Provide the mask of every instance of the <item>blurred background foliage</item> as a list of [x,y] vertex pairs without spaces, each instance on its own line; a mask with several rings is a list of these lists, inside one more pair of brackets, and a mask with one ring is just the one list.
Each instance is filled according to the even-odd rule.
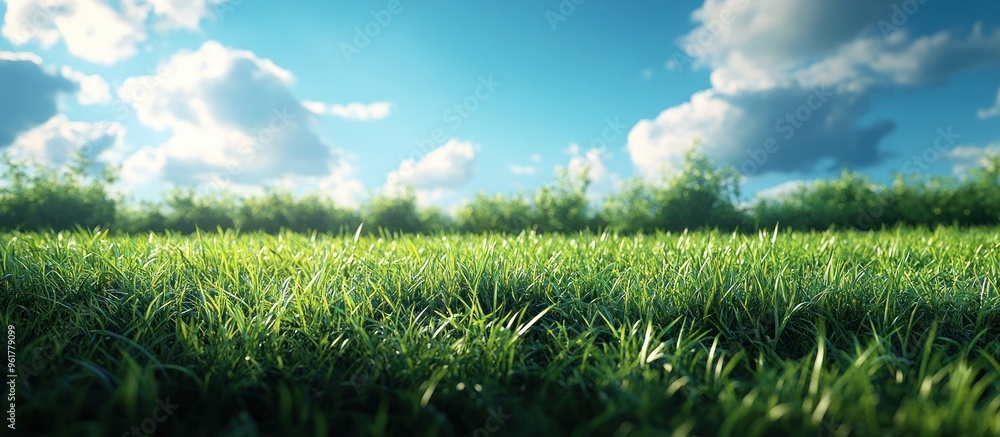
[[192,233],[198,230],[237,229],[246,232],[276,233],[280,231],[346,233],[396,233],[485,232],[512,233],[531,230],[542,233],[569,233],[608,230],[623,233],[646,233],[706,229],[747,232],[778,227],[802,230],[851,229],[867,230],[896,226],[923,227],[941,225],[979,226],[1000,224],[1000,155],[987,158],[982,166],[961,177],[931,177],[897,175],[890,185],[877,185],[863,175],[846,169],[837,179],[816,181],[781,196],[740,203],[740,174],[732,168],[719,167],[706,157],[689,152],[677,173],[664,175],[660,180],[634,179],[623,182],[617,190],[596,201],[588,195],[587,174],[573,176],[564,171],[558,174],[555,181],[532,192],[509,195],[480,193],[448,213],[436,208],[421,207],[412,189],[396,196],[374,195],[357,209],[338,205],[320,192],[299,197],[282,189],[266,189],[263,194],[241,198],[227,193],[198,193],[192,189],[170,191],[158,202],[133,202],[108,190],[117,179],[115,169],[100,169],[79,155],[67,168],[54,168],[2,159],[3,176],[0,180],[0,229],[29,231],[102,228],[125,233],[166,232]]

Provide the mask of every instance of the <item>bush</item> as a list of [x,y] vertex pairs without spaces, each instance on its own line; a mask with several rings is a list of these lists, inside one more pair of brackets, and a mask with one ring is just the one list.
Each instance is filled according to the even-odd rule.
[[192,189],[169,191],[163,203],[122,204],[104,188],[115,181],[114,170],[106,169],[97,177],[87,175],[95,165],[78,155],[70,168],[61,170],[17,163],[5,158],[7,184],[0,188],[0,229],[36,230],[108,227],[127,233],[175,231],[184,233],[221,228],[276,233],[283,229],[296,232],[354,232],[363,220],[366,233],[432,233],[449,231],[518,233],[524,230],[553,233],[568,233],[606,228],[622,232],[680,231],[701,228],[736,230],[773,229],[776,225],[797,230],[868,229],[899,225],[912,226],[958,225],[967,226],[1000,224],[1000,155],[986,158],[982,167],[974,170],[965,178],[935,177],[928,180],[898,175],[890,186],[878,186],[860,174],[845,170],[836,180],[820,181],[778,198],[761,201],[742,211],[737,205],[740,181],[735,170],[717,167],[706,157],[687,153],[681,171],[654,183],[639,179],[628,181],[617,191],[606,196],[602,206],[595,210],[587,197],[588,181],[585,173],[574,177],[562,170],[554,183],[543,186],[531,195],[480,194],[458,209],[455,219],[435,208],[419,208],[412,188],[397,196],[374,196],[359,211],[342,208],[317,194],[299,197],[278,189],[259,196],[240,199],[228,194],[199,195]]
[[198,195],[191,189],[169,191],[167,197],[165,219],[165,228],[183,233],[193,233],[200,230],[232,229],[236,227],[237,205],[235,199],[229,195]]
[[89,229],[110,227],[114,222],[118,202],[108,194],[105,188],[114,182],[116,177],[112,169],[106,169],[97,178],[87,177],[87,171],[95,165],[78,153],[74,158],[72,167],[62,171],[38,165],[31,165],[15,162],[5,155],[2,163],[5,167],[9,184],[0,188],[0,229],[17,229],[26,231],[50,229],[55,231],[72,229],[78,226]]
[[147,201],[143,201],[138,204],[124,204],[120,209],[113,227],[116,231],[127,233],[147,233],[149,232],[160,233],[170,230],[166,214],[162,210],[162,206],[156,203]]
[[734,170],[714,167],[711,160],[689,151],[685,156],[682,170],[679,174],[664,178],[661,183],[656,184],[637,179],[627,182],[621,191],[610,195],[604,203],[601,221],[612,229],[625,232],[678,231],[701,228],[715,228],[731,230],[746,226],[747,219],[735,204],[739,194],[739,178]]
[[867,178],[850,171],[844,171],[838,179],[827,181],[818,181],[779,198],[760,202],[752,208],[757,228],[770,228],[776,225],[800,230],[851,229],[874,229],[902,225],[907,226],[928,227],[942,224],[964,226],[995,225],[1000,221],[1000,156],[987,157],[984,167],[972,171],[964,181],[953,177],[933,177],[926,181],[915,175],[908,178],[898,174],[890,186],[876,186]]
[[532,228],[533,214],[530,202],[522,195],[516,195],[508,198],[499,193],[491,196],[481,192],[457,210],[455,222],[457,229],[462,232],[479,233],[493,232],[513,234]]
[[867,178],[855,172],[844,170],[836,180],[818,181],[810,185],[801,187],[794,192],[773,200],[763,201],[754,208],[756,227],[768,229],[777,226],[799,230],[824,230],[833,228],[848,229],[868,229],[884,222],[885,203],[890,201],[879,195],[874,184]]
[[371,233],[379,232],[398,233],[426,233],[432,231],[432,225],[425,220],[434,218],[427,215],[421,215],[418,210],[416,198],[412,189],[408,189],[405,193],[395,196],[382,195],[373,197],[363,208],[362,216],[366,232]]
[[283,229],[296,232],[306,232],[311,231],[344,233],[354,231],[361,222],[360,217],[354,211],[338,208],[330,201],[315,194],[297,198],[287,191],[272,191],[264,195],[244,199],[240,207],[237,221],[242,231],[258,231],[270,233],[276,233]]
[[591,229],[594,225],[589,209],[586,191],[589,184],[586,171],[574,178],[565,170],[559,170],[556,182],[540,187],[534,197],[533,209],[529,215],[530,220],[536,230],[540,232],[571,233]]

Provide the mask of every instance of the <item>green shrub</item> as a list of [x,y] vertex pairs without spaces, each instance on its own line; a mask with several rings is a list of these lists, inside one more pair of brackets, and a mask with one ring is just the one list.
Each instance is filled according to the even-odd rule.
[[557,174],[555,182],[539,188],[534,197],[533,207],[529,218],[535,229],[540,232],[568,233],[581,231],[593,228],[593,220],[590,213],[586,191],[589,184],[586,171],[574,178],[565,170],[560,170]]
[[839,178],[827,181],[818,181],[777,199],[762,201],[752,209],[757,228],[770,228],[780,223],[782,227],[801,230],[850,229],[876,229],[892,226],[930,227],[942,224],[965,226],[996,225],[1000,220],[1000,156],[986,157],[986,165],[972,171],[966,179],[936,176],[926,179],[916,176],[897,175],[890,186],[876,186],[867,178],[851,171],[844,171]]
[[755,221],[758,228],[773,228],[778,225],[783,228],[802,230],[824,230],[832,228],[847,229],[869,229],[885,221],[886,202],[892,201],[880,195],[868,178],[853,171],[845,170],[837,179],[817,181],[776,199],[762,202],[754,208]]
[[170,190],[162,202],[123,203],[108,194],[106,187],[115,181],[114,170],[106,169],[97,177],[88,175],[96,165],[79,156],[67,170],[13,162],[4,157],[6,185],[0,186],[0,229],[38,230],[107,227],[126,233],[228,229],[276,233],[283,229],[296,232],[354,232],[363,221],[367,233],[431,233],[451,231],[517,233],[527,229],[545,233],[570,233],[588,230],[609,229],[626,233],[712,228],[728,231],[782,228],[802,230],[851,229],[875,229],[891,226],[935,226],[941,224],[968,226],[1000,224],[1000,156],[987,157],[982,166],[961,179],[953,177],[905,177],[899,174],[891,185],[881,187],[858,173],[846,170],[836,179],[819,181],[775,199],[762,200],[746,209],[738,208],[739,176],[733,169],[716,167],[709,159],[689,151],[679,172],[655,182],[639,179],[628,180],[616,191],[606,196],[600,208],[594,208],[586,194],[589,186],[586,173],[573,176],[563,169],[554,181],[531,194],[508,195],[480,193],[458,209],[454,219],[437,208],[419,208],[413,189],[396,196],[374,196],[359,210],[344,209],[318,194],[299,197],[280,189],[241,199],[229,194],[198,194],[191,188]]
[[507,197],[502,194],[487,195],[485,192],[481,192],[472,199],[460,207],[457,212],[455,221],[457,229],[462,232],[479,233],[493,232],[515,234],[533,227],[533,214],[530,201],[522,195],[516,195]]
[[197,195],[193,189],[174,189],[167,194],[165,221],[165,228],[183,233],[193,233],[199,230],[232,229],[236,228],[237,205],[236,200],[230,195],[223,194],[207,195]]
[[428,224],[423,221],[417,206],[416,196],[412,189],[408,189],[405,193],[395,196],[381,195],[375,196],[363,207],[362,216],[366,232],[373,233],[381,231],[392,233],[425,233],[430,231]]
[[686,229],[713,228],[731,230],[746,226],[747,219],[735,204],[739,194],[739,177],[733,169],[718,168],[707,158],[690,152],[685,155],[682,169],[679,174],[663,178],[662,183],[652,183],[639,179],[628,181],[620,191],[609,196],[605,201],[602,213],[602,221],[610,228],[625,232],[682,231]]
[[106,169],[97,177],[91,177],[86,174],[95,165],[77,153],[71,166],[63,170],[15,162],[5,155],[2,163],[6,170],[8,184],[0,188],[0,229],[38,230],[49,229],[57,231],[79,227],[91,229],[99,227],[106,228],[114,223],[118,201],[108,194],[105,187],[113,183],[117,177],[111,169]]
[[238,223],[242,231],[259,231],[273,234],[283,229],[296,232],[305,232],[312,231],[341,233],[354,231],[360,223],[360,217],[353,211],[336,207],[331,201],[314,194],[296,198],[290,192],[278,190],[269,192],[264,195],[245,198],[239,207]]

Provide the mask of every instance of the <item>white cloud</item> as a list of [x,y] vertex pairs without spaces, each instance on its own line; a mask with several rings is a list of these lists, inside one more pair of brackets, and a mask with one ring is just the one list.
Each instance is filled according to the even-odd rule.
[[385,118],[390,114],[391,108],[391,104],[387,102],[378,102],[370,104],[350,103],[346,105],[340,105],[336,104],[329,107],[330,114],[350,120],[359,120],[363,121],[372,120],[379,120]]
[[1000,116],[1000,89],[998,91],[995,102],[993,106],[989,108],[985,108],[978,111],[977,115],[979,119],[986,119],[995,117]]
[[345,105],[339,104],[327,104],[320,102],[308,101],[303,104],[309,111],[317,115],[330,115],[349,120],[356,121],[371,121],[384,119],[390,115],[392,107],[391,103],[387,102],[377,102],[368,104],[353,102]]
[[507,167],[510,172],[516,175],[533,175],[536,171],[536,167],[529,165],[519,165],[513,164]]
[[[286,176],[276,179],[269,186],[276,186],[296,194],[316,194],[333,201],[338,207],[353,208],[359,207],[366,190],[362,183],[354,177],[354,168],[345,158],[330,167],[329,175],[318,177]],[[267,187],[257,184],[232,184],[228,189],[232,192],[244,196],[261,195],[267,193]]]
[[388,175],[385,190],[390,195],[402,193],[408,186],[415,189],[418,197],[425,201],[432,201],[452,192],[468,183],[475,171],[477,146],[470,142],[452,139],[446,143],[428,153],[418,161],[408,159],[401,163],[400,167]]
[[316,185],[321,193],[323,193],[339,205],[346,207],[355,208],[360,206],[360,201],[365,192],[365,187],[361,182],[353,177],[354,170],[345,160],[341,160],[338,164],[334,165],[329,175],[317,180]]
[[966,174],[970,170],[974,168],[980,168],[989,164],[988,156],[1000,156],[1000,142],[995,142],[982,147],[972,146],[960,146],[948,152],[945,156],[955,162],[953,169],[953,173],[960,175]]
[[[531,175],[536,173],[537,169],[535,165],[529,165],[512,164],[508,166],[508,170],[512,173],[516,175],[522,176]],[[531,163],[538,164],[541,160],[541,156],[538,153],[529,155],[529,159]]]
[[210,40],[196,51],[175,54],[153,75],[128,78],[118,90],[118,95],[133,107],[139,121],[157,131],[170,131],[171,137],[163,144],[144,147],[124,162],[123,178],[149,179],[162,177],[166,181],[182,184],[215,183],[221,186],[264,183],[287,177],[324,178],[346,168],[339,152],[331,149],[308,125],[308,113],[303,104],[290,90],[295,77],[269,60],[258,58],[253,52],[228,48]]
[[687,151],[697,147],[700,152],[717,159],[722,164],[734,166],[748,176],[769,171],[792,172],[809,170],[831,158],[836,166],[842,162],[864,165],[877,162],[882,158],[875,145],[895,128],[893,123],[885,121],[859,127],[856,120],[867,111],[869,101],[866,97],[849,94],[833,94],[818,88],[814,90],[791,87],[771,89],[734,95],[711,90],[696,93],[689,102],[665,110],[656,119],[640,121],[628,135],[628,148],[634,165],[647,177],[656,178],[662,173],[676,167]]
[[755,196],[755,200],[775,200],[796,192],[802,188],[812,186],[816,181],[814,180],[790,180],[771,187],[760,190]]
[[34,53],[28,52],[14,52],[0,51],[0,61],[26,61],[31,62],[35,64],[42,64],[43,62],[42,58],[38,55]]
[[64,66],[61,71],[63,76],[79,84],[80,90],[77,94],[77,99],[80,104],[85,105],[108,104],[111,100],[110,88],[106,81],[98,75],[87,75],[72,69],[71,67]]
[[224,3],[228,0],[148,0],[148,5],[152,7],[152,11],[158,18],[157,26],[164,29],[178,28],[182,28],[190,30],[198,30],[200,21],[204,18],[212,15],[213,10],[220,4]]
[[305,109],[314,114],[318,115],[322,115],[326,114],[327,110],[327,104],[321,102],[311,101],[303,101],[302,104]]
[[53,166],[62,166],[69,163],[73,153],[78,151],[99,164],[116,163],[122,150],[125,130],[120,124],[112,123],[100,126],[94,123],[69,121],[65,115],[59,114],[40,125],[20,135],[9,148],[10,155],[16,160],[37,162]]
[[961,71],[983,66],[1000,64],[1000,30],[987,37],[982,34],[981,27],[977,25],[967,38],[960,38],[948,32],[939,32],[932,35],[911,39],[905,31],[894,32],[888,39],[874,38],[859,39],[843,46],[831,56],[802,70],[792,73],[792,77],[804,87],[824,85],[835,87],[848,92],[864,92],[873,87],[917,87],[941,82]]
[[62,0],[58,1],[8,0],[1,34],[17,46],[35,40],[44,48],[49,48],[62,39],[68,50],[72,55],[96,63],[111,64],[119,60],[133,56],[136,52],[136,44],[145,40],[146,36],[141,22],[135,22],[105,2],[98,0]]
[[877,92],[924,87],[940,83],[965,70],[1000,64],[1000,30],[986,37],[978,24],[966,38],[945,31],[912,39],[904,29],[882,36],[877,23],[892,19],[894,0],[850,0],[834,3],[815,4],[784,0],[707,0],[692,16],[701,25],[680,42],[695,65],[710,67],[712,89],[696,92],[688,102],[665,109],[657,118],[639,121],[628,134],[628,148],[634,165],[649,178],[674,167],[686,151],[694,147],[727,165],[735,165],[746,174],[810,171],[823,164],[864,166],[879,163],[885,155],[878,149],[882,140],[895,129],[892,120],[877,120],[861,124]]
[[600,183],[605,181],[608,176],[608,171],[604,161],[610,158],[610,154],[601,148],[590,149],[585,152],[581,153],[579,146],[574,143],[567,149],[572,156],[566,168],[570,175],[575,178],[580,176],[586,172],[588,180],[594,183]]
[[716,69],[738,66],[738,72],[756,77],[798,66],[803,60],[825,54],[871,30],[879,19],[890,17],[895,0],[845,0],[837,2],[810,3],[789,0],[706,0],[702,6],[692,14],[692,18],[701,24],[680,42],[685,51],[701,63]]
[[0,34],[16,45],[22,45],[35,40],[46,50],[62,40],[70,54],[91,62],[109,65],[137,54],[137,45],[148,38],[147,26],[152,24],[161,30],[177,28],[197,30],[202,19],[212,15],[212,8],[225,0],[121,0],[117,2],[105,0],[8,0]]
[[640,120],[628,135],[627,146],[632,158],[633,163],[642,174],[649,176],[660,173],[679,162],[684,153],[696,146],[696,142],[712,133],[727,132],[726,128],[730,128],[740,111],[726,102],[715,97],[715,93],[711,91],[703,91],[693,95],[691,101],[665,110],[654,120]]
[[565,152],[571,156],[566,166],[556,165],[554,169],[556,175],[564,171],[575,181],[585,173],[588,183],[586,197],[596,205],[599,200],[616,190],[620,189],[623,181],[619,175],[609,171],[606,164],[613,156],[603,148],[593,148],[583,151],[577,143],[570,143]]

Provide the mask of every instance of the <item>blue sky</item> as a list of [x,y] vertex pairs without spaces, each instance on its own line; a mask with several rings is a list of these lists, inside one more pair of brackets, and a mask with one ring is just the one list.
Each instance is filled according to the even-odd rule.
[[0,147],[18,158],[63,164],[70,150],[81,147],[100,162],[122,166],[120,190],[145,199],[178,184],[251,193],[268,184],[326,193],[343,204],[355,204],[373,193],[393,193],[412,185],[423,203],[450,206],[479,192],[527,191],[553,180],[556,167],[578,172],[588,167],[595,198],[633,176],[655,179],[672,170],[685,151],[692,147],[743,172],[745,196],[768,195],[835,174],[846,165],[886,183],[894,172],[949,175],[975,165],[983,154],[1000,148],[1000,4],[984,2],[853,0],[818,5],[784,0],[724,0],[620,3],[594,0],[478,2],[401,0],[395,1],[267,2],[256,0],[8,0],[0,5],[0,119]]

